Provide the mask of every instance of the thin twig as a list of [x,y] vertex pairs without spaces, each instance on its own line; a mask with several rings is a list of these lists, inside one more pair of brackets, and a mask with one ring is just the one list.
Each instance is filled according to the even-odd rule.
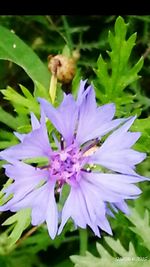
[[18,246],[26,239],[28,239],[26,238],[30,236],[37,230],[38,226],[35,226],[33,227],[21,238],[20,238],[16,244]]
[[64,25],[64,27],[66,34],[68,47],[70,48],[70,51],[74,50],[73,49],[73,44],[71,36],[69,29],[69,26],[67,21],[66,16],[62,16],[62,20]]
[[144,53],[143,56],[144,60],[150,53],[150,46],[149,46]]
[[50,16],[47,15],[45,16],[47,20],[51,25],[53,29],[54,30],[62,37],[66,44],[67,42],[67,40],[63,33],[61,33],[56,25],[53,21]]

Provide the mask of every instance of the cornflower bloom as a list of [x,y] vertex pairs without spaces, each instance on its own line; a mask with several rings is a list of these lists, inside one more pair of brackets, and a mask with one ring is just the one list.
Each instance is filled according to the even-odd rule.
[[[41,105],[41,117],[40,122],[32,112],[31,117],[32,131],[27,134],[14,133],[19,138],[20,143],[5,150],[0,153],[1,159],[6,160],[8,163],[4,165],[6,175],[14,180],[12,184],[4,190],[6,199],[10,194],[14,194],[12,198],[0,207],[0,211],[8,210],[15,212],[24,208],[31,208],[32,225],[39,225],[46,222],[50,237],[54,239],[56,234],[60,234],[67,221],[71,218],[76,226],[83,228],[90,227],[97,236],[100,236],[100,229],[112,235],[111,227],[106,216],[120,210],[128,214],[128,207],[125,201],[128,199],[133,199],[138,197],[141,191],[134,183],[147,180],[135,172],[135,165],[143,161],[146,155],[131,148],[139,138],[141,134],[138,132],[130,132],[129,129],[135,120],[136,116],[123,119],[113,119],[115,112],[115,105],[112,103],[97,107],[94,90],[91,85],[85,88],[86,81],[81,81],[77,99],[75,100],[72,94],[64,94],[64,98],[60,106],[56,108],[51,105],[46,99],[37,98]],[[46,124],[46,116],[59,132],[60,139],[54,135],[53,136],[57,149],[52,149],[49,141]],[[58,212],[56,197],[59,193],[60,196],[65,185],[70,188],[63,207]],[[27,163],[27,159],[35,158],[36,157],[43,157],[47,159],[47,164],[44,166],[40,166],[35,167]]]

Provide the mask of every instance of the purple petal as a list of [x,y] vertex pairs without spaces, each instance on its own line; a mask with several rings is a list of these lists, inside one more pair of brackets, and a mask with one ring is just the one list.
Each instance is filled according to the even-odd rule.
[[[32,129],[34,130],[39,128],[40,126],[40,124],[38,120],[34,114],[33,112],[30,113],[31,117],[31,121]],[[27,135],[28,134],[21,134],[17,132],[14,132],[15,135],[22,143],[24,139]]]
[[119,163],[124,163],[125,161],[127,165],[132,166],[133,166],[139,163],[145,159],[146,155],[146,153],[142,153],[134,150],[132,149],[124,149],[124,150],[113,152],[112,155],[113,160]]
[[47,134],[46,130],[45,133],[42,128],[40,128],[26,135],[21,144],[18,144],[10,148],[3,150],[5,151],[0,152],[0,156],[4,159],[10,158],[19,159],[23,159],[37,157],[50,157],[51,151],[51,150]]
[[120,127],[116,130],[109,136],[101,147],[101,148],[104,152],[106,149],[119,150],[127,148],[130,148],[139,138],[141,134],[138,132],[127,132],[130,127],[133,123],[136,117],[131,117],[133,118],[129,119],[128,120],[124,125]]
[[[69,195],[66,201],[62,211],[62,220],[61,224],[59,228],[58,235],[61,232],[65,224],[70,217],[74,220],[75,224],[82,228],[86,228],[86,218],[83,217],[82,211],[79,207],[79,198],[80,192],[79,194],[79,189],[77,188],[72,187]],[[83,206],[83,203],[80,204]],[[72,208],[73,206],[73,210]]]
[[[111,192],[114,192],[124,198],[130,198],[130,197],[139,195],[141,192],[141,190],[136,186],[130,183],[135,182],[139,182],[137,181],[141,180],[141,177],[136,177],[127,175],[113,174],[109,174],[103,173],[105,174],[99,173],[86,173],[85,175],[85,179],[91,183],[93,183],[101,188],[101,185],[105,188]],[[120,202],[115,200],[114,200],[114,202]],[[106,198],[107,200],[107,195]]]
[[[111,121],[113,117],[115,112],[115,108],[114,104],[110,104],[104,105],[100,107],[97,107],[94,89],[90,86],[84,91],[84,95],[86,93],[85,97],[82,96],[82,102],[80,103],[79,110],[79,118],[76,138],[78,143],[81,144],[89,140],[97,137],[102,134],[103,135],[104,133],[102,132],[106,131],[106,132],[110,130],[115,127],[116,127],[116,125],[114,126],[110,125],[111,128],[107,130],[105,129],[109,127],[109,124],[105,125],[106,123]],[[117,126],[123,121],[118,121]]]
[[41,104],[44,111],[47,116],[54,125],[59,132],[61,133],[68,145],[72,143],[75,129],[77,121],[78,109],[75,101],[72,95],[70,94],[68,95],[64,95],[64,99],[60,106],[57,109],[52,106],[49,102],[44,99],[40,98],[38,98],[38,100]]
[[[10,203],[12,204],[7,207],[13,212],[15,212],[21,209],[26,208],[31,208],[32,210],[32,215],[31,213],[32,219],[32,224],[34,225],[38,225],[46,221],[48,226],[48,230],[50,235],[52,239],[55,237],[57,230],[58,219],[57,208],[56,202],[54,196],[54,189],[55,181],[50,181],[52,182],[47,182],[46,184],[35,190],[31,192],[27,195],[26,196],[19,199],[16,199],[16,203]],[[11,201],[10,199],[9,204]]]
[[58,212],[56,203],[54,195],[54,188],[55,184],[53,183],[51,183],[51,188],[48,199],[47,206],[48,207],[46,213],[46,221],[48,229],[49,234],[52,239],[54,239],[56,235],[58,227]]
[[129,209],[125,201],[120,202],[114,203],[114,204],[117,208],[118,209],[122,211],[123,213],[127,214],[131,213],[129,211]]
[[[45,123],[45,116],[42,110],[41,111],[41,123],[39,128],[34,130],[31,132],[22,137],[21,138],[22,143],[11,147],[0,152],[0,157],[7,160],[7,158],[22,159],[37,157],[49,157],[51,154],[51,148],[49,142],[49,140]],[[36,128],[38,123],[36,117],[32,114],[31,113],[31,118],[33,127]]]
[[[32,219],[32,225],[39,225],[43,223],[46,219],[46,213],[49,208],[49,204],[48,202],[49,198],[50,190],[52,190],[48,182],[47,184],[43,186],[39,189],[38,190],[38,197],[35,198],[32,206],[32,203],[30,204],[32,209],[32,215],[31,213]],[[37,195],[37,192],[36,193]]]
[[41,169],[36,167],[36,168],[23,162],[18,161],[10,159],[9,158],[9,162],[13,164],[6,164],[2,166],[5,168],[5,172],[7,176],[12,178],[12,179],[20,181],[24,179],[36,180],[41,180],[45,179],[46,180],[49,176],[49,171],[45,169]]
[[112,151],[106,151],[105,153],[101,151],[101,149],[98,150],[100,151],[96,151],[96,153],[91,156],[90,161],[91,162],[105,167],[111,170],[122,173],[132,175],[137,175],[135,171],[134,170],[134,164],[138,164],[139,163],[145,159],[146,155],[145,153],[141,153],[130,149],[128,149],[121,151],[114,152]]
[[103,166],[114,171],[132,175],[136,175],[135,170],[134,172],[135,166],[133,166],[139,163],[145,159],[146,155],[145,153],[142,153],[129,148],[138,140],[139,136],[140,138],[140,133],[133,132],[126,132],[134,121],[136,117],[132,117],[134,118],[129,119],[125,124],[111,134],[105,141],[102,145],[90,158],[91,162],[102,165]]
[[73,202],[73,196],[74,190],[72,194],[72,191],[71,191],[65,203],[63,208],[61,218],[62,216],[62,220],[58,230],[58,235],[61,233],[66,223],[71,216],[72,212],[72,206],[71,206]]
[[13,198],[6,204],[1,207],[0,208],[5,208],[5,207],[7,208],[2,210],[12,210],[10,211],[15,212],[21,209],[26,208],[32,208],[34,205],[34,203],[39,204],[42,209],[42,204],[39,200],[38,202],[38,195],[40,195],[41,191],[45,191],[46,193],[46,189],[48,186],[47,182],[46,184],[37,189],[30,191],[24,197],[24,192],[26,189],[22,188],[24,189],[16,192],[18,193],[15,193]]
[[91,126],[91,131],[89,131],[89,133],[84,136],[81,135],[81,138],[80,135],[80,131],[77,137],[77,140],[79,144],[82,144],[88,141],[89,140],[97,138],[100,138],[112,130],[113,130],[126,120],[127,119],[116,119],[105,123],[101,123],[103,124],[99,127],[97,127],[97,120],[95,123],[95,128],[93,125],[93,129]]
[[[59,228],[58,234],[60,234],[64,226],[69,218],[71,217],[74,221],[76,225],[82,228],[86,228],[86,223],[91,220],[90,219],[88,214],[85,209],[85,202],[81,194],[81,192],[79,188],[72,187],[69,195],[66,201],[62,211],[62,219],[61,224]],[[72,208],[73,206],[73,210]]]
[[102,215],[100,214],[99,213],[99,218],[97,220],[98,225],[102,230],[106,232],[110,235],[112,235],[112,230],[110,225],[105,215],[105,217],[100,216]]
[[46,181],[49,177],[49,174],[47,170],[38,169],[21,162],[18,162],[14,165],[12,165],[8,164],[4,166],[6,170],[6,175],[7,175],[15,180],[16,181],[7,188],[3,189],[3,193],[4,191],[6,193],[5,198],[9,196],[10,194],[14,194],[13,198],[6,203],[6,204],[1,207],[0,206],[1,210],[7,210],[11,208],[14,204],[20,201],[24,198],[34,190],[35,190],[39,183]]
[[65,224],[70,217],[72,218],[76,225],[82,228],[86,228],[86,225],[90,225],[88,226],[94,231],[95,235],[100,236],[99,229],[98,227],[111,234],[111,229],[109,224],[105,215],[105,205],[101,198],[100,193],[99,195],[99,191],[95,186],[95,190],[93,193],[92,187],[89,186],[89,183],[81,179],[79,184],[75,186],[72,187],[69,195],[66,201],[62,211],[62,220],[61,224],[59,228],[58,234],[60,234]]
[[98,233],[96,233],[94,228],[98,226],[107,233],[112,234],[112,231],[110,226],[107,220],[106,216],[105,212],[106,213],[104,202],[102,200],[99,190],[99,188],[95,188],[94,192],[93,189],[89,184],[87,181],[82,179],[80,183],[80,186],[82,190],[82,194],[83,194],[86,201],[86,205],[91,221],[90,223],[87,223],[91,228],[94,232],[96,236],[97,234],[99,237]]
[[[98,181],[101,180],[99,179],[95,181],[95,177],[95,173],[88,173],[82,172],[82,177],[86,182],[86,187],[88,186],[91,191],[91,195],[94,194],[96,193],[94,192],[98,192],[99,196],[103,201],[114,202],[119,202],[123,200],[124,198],[127,199],[128,197],[124,194],[117,194],[119,193],[112,190],[111,191],[109,187],[107,187]],[[97,176],[98,174],[98,173],[96,173]],[[100,172],[99,174],[100,175]]]
[[60,150],[61,150],[60,142],[58,140],[55,134],[52,132],[52,136],[56,145],[59,151]]
[[27,134],[21,134],[17,132],[13,132],[16,137],[17,137],[22,143],[24,139],[26,135]]
[[40,124],[37,118],[34,114],[33,112],[30,113],[31,117],[31,120],[32,130],[36,130],[36,129],[40,128]]
[[116,130],[108,137],[103,145],[103,149],[105,149],[109,148],[115,150],[125,149],[129,148],[134,145],[139,138],[140,138],[141,134],[142,133],[136,132],[118,132],[119,129],[120,131],[122,127],[121,127],[117,130]]
[[[39,192],[38,197],[38,201],[36,201],[33,203],[32,212],[32,224],[34,225],[38,225],[46,221],[48,229],[49,234],[52,239],[54,239],[56,235],[58,226],[58,214],[56,202],[54,196],[54,189],[55,183],[56,182],[52,181],[48,183],[47,183],[45,187]],[[42,205],[40,204],[41,202],[42,204]]]
[[86,96],[87,90],[85,90],[85,85],[87,81],[88,80],[83,80],[85,81],[81,80],[80,82],[79,91],[78,89],[77,103],[79,105],[81,105],[82,102],[85,96]]

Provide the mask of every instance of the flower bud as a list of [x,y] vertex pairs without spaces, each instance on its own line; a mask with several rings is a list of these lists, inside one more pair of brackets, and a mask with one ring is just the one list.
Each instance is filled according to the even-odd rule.
[[65,84],[70,83],[72,80],[75,74],[76,66],[76,58],[74,57],[68,57],[61,54],[59,55],[53,56],[49,56],[48,59],[49,59],[48,68],[51,72],[53,76],[54,74],[58,80],[59,81]]

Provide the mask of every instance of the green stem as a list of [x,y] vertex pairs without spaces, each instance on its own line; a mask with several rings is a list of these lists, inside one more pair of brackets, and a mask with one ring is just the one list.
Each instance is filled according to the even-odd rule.
[[73,48],[73,44],[70,31],[69,24],[68,24],[66,16],[62,16],[62,20],[63,22],[66,35],[67,40],[67,44],[71,52],[72,52]]
[[87,229],[84,229],[80,228],[79,230],[80,242],[80,255],[85,255],[86,250],[87,252],[88,240],[88,236]]
[[63,39],[65,42],[66,43],[67,43],[67,39],[61,31],[59,31],[59,29],[56,25],[51,18],[51,16],[46,15],[46,18],[48,22],[49,22],[52,27],[52,29],[58,33]]

